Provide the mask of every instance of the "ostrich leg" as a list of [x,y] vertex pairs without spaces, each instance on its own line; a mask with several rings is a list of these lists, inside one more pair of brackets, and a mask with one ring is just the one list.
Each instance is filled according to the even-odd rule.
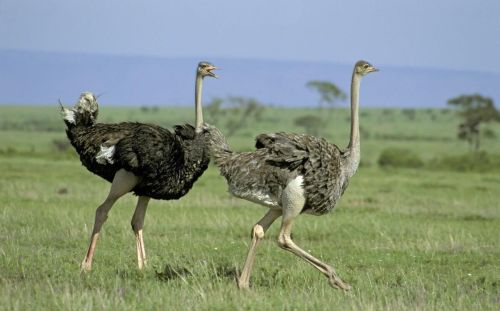
[[329,280],[330,285],[335,288],[346,290],[350,290],[350,286],[342,281],[336,274],[334,269],[313,256],[302,249],[291,240],[291,232],[294,220],[301,212],[305,203],[304,192],[302,186],[302,181],[301,176],[288,184],[283,192],[282,201],[283,214],[282,223],[278,239],[279,246],[284,249],[291,252],[309,263],[325,275]]
[[140,196],[138,199],[137,205],[131,222],[132,228],[135,234],[136,238],[136,245],[138,264],[138,268],[141,269],[146,265],[146,257],[145,248],[143,240],[142,227],[143,229],[144,220],[148,204],[150,198],[146,196]]
[[304,260],[309,263],[325,275],[329,280],[331,286],[338,289],[349,290],[351,289],[350,285],[343,282],[337,275],[334,269],[313,256],[302,249],[292,241],[291,237],[291,232],[294,219],[297,215],[284,214],[281,228],[278,239],[278,242],[281,248],[291,252]]
[[133,189],[137,185],[139,178],[132,173],[122,169],[115,174],[109,194],[103,203],[97,208],[96,212],[94,225],[88,250],[85,258],[81,265],[81,271],[86,272],[91,270],[92,262],[94,253],[100,230],[104,222],[106,221],[108,212],[112,207],[116,200]]
[[329,280],[331,286],[338,289],[349,290],[351,289],[350,285],[343,282],[337,275],[334,269],[313,256],[302,249],[294,243],[290,237],[293,219],[283,219],[282,227],[280,231],[278,243],[284,249],[291,252],[300,257],[312,265],[325,275]]
[[241,289],[248,289],[250,276],[253,266],[255,260],[256,248],[261,239],[263,239],[265,233],[272,223],[281,215],[282,211],[275,209],[270,209],[262,219],[257,222],[254,226],[251,233],[252,237],[251,243],[243,269],[238,281],[238,287]]

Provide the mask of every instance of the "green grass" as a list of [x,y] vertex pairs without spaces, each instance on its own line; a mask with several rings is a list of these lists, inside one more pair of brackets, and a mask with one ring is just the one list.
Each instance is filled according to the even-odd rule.
[[[467,145],[454,139],[455,119],[450,115],[436,113],[443,123],[435,124],[426,118],[428,112],[418,111],[419,123],[406,122],[395,110],[392,121],[377,122],[377,118],[388,118],[382,110],[370,110],[364,125],[371,135],[362,141],[363,158],[373,164],[359,169],[337,208],[332,214],[319,217],[303,215],[296,221],[293,236],[297,244],[336,268],[338,275],[353,286],[353,291],[346,293],[330,288],[326,279],[311,266],[278,247],[276,241],[279,223],[274,224],[259,247],[249,293],[237,290],[234,276],[242,267],[248,247],[251,227],[268,209],[228,196],[224,181],[213,167],[206,172],[188,195],[177,201],[152,201],[146,217],[144,232],[149,264],[145,272],[136,269],[135,242],[130,223],[135,203],[133,195],[126,195],[112,208],[98,244],[92,273],[79,274],[79,265],[85,255],[95,210],[107,194],[110,185],[85,170],[75,156],[59,157],[52,152],[51,139],[65,137],[59,131],[0,130],[0,148],[30,151],[22,155],[0,155],[0,310],[99,310],[115,308],[119,310],[151,309],[236,310],[279,310],[283,309],[314,310],[498,310],[500,303],[500,238],[500,203],[498,196],[500,177],[499,173],[468,173],[407,169],[380,170],[375,164],[380,150],[392,145],[411,149],[427,160],[441,154],[467,151]],[[275,112],[284,118],[280,122],[265,120],[230,140],[241,149],[249,149],[253,142],[251,134],[276,127],[293,128],[293,116],[305,111],[293,110],[287,114]],[[349,125],[341,117],[328,131],[335,139],[346,140]],[[391,129],[399,129],[398,134],[423,138],[410,141],[377,137],[391,133]],[[169,114],[161,108],[158,118],[180,118],[184,110]],[[119,109],[109,118],[126,119],[129,109]],[[445,140],[424,140],[434,132]],[[498,142],[492,140],[491,150],[499,152]],[[6,110],[0,106],[0,121],[5,120]],[[23,114],[11,119],[23,123]],[[191,116],[186,109],[186,120]],[[104,108],[101,117],[106,118]]]

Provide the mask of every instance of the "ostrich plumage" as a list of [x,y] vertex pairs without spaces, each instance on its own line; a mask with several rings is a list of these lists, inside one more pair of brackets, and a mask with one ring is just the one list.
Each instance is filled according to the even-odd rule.
[[[116,172],[122,169],[141,177],[139,182],[132,190],[137,196],[147,196],[154,199],[168,200],[180,198],[188,192],[196,180],[201,176],[208,166],[210,158],[208,147],[205,142],[207,138],[207,130],[197,134],[194,127],[188,124],[174,126],[174,132],[156,125],[130,122],[124,122],[115,124],[95,124],[91,126],[68,126],[67,135],[71,143],[79,155],[82,163],[88,170],[110,182],[112,182]],[[80,99],[91,98],[92,94],[84,93]]]
[[220,170],[221,175],[225,177],[228,182],[230,193],[238,197],[265,205],[269,207],[278,208],[281,204],[282,193],[287,184],[299,176],[302,176],[306,199],[302,212],[318,215],[324,214],[332,210],[340,196],[347,186],[348,180],[341,170],[344,153],[335,145],[328,142],[324,139],[309,135],[280,132],[269,134],[260,134],[256,139],[256,150],[252,152],[230,153],[225,156],[217,157],[216,162]]
[[98,105],[95,95],[88,92],[83,93],[74,108],[68,109],[61,106],[61,111],[66,127],[67,137],[79,155],[82,165],[95,174],[112,183],[110,191],[106,199],[97,209],[90,244],[85,258],[81,266],[83,272],[91,270],[94,253],[99,233],[109,211],[118,198],[131,191],[139,197],[131,224],[136,236],[136,248],[139,269],[143,268],[146,263],[146,257],[142,231],[146,210],[150,198],[166,200],[177,199],[186,194],[207,168],[210,160],[210,143],[208,126],[203,124],[201,101],[202,82],[205,76],[217,77],[212,71],[217,68],[208,62],[200,62],[196,71],[195,105],[196,120],[194,126],[188,124],[175,126],[173,132],[156,125],[131,122],[126,122],[111,124],[97,123]]
[[358,109],[359,88],[361,76],[378,70],[366,61],[358,61],[354,68],[351,87],[351,135],[348,147],[344,151],[324,139],[304,134],[283,133],[261,134],[256,138],[256,151],[236,153],[231,151],[221,132],[214,130],[211,136],[213,156],[222,176],[226,178],[230,193],[237,197],[269,207],[269,211],[252,229],[252,240],[245,264],[238,282],[239,288],[249,288],[249,280],[255,257],[256,246],[263,237],[265,232],[278,217],[282,215],[282,223],[278,241],[279,246],[293,253],[311,264],[326,276],[333,287],[347,290],[351,287],[342,281],[331,267],[306,252],[295,244],[291,238],[292,225],[296,217],[302,213],[322,215],[332,211],[347,187],[350,179],[357,170],[360,159],[360,151]]

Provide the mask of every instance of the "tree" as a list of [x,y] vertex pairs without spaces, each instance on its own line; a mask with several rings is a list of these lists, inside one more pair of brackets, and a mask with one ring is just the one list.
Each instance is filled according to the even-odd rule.
[[345,101],[347,97],[345,92],[335,85],[335,84],[328,81],[313,80],[306,83],[306,86],[311,89],[315,90],[319,93],[320,97],[319,102],[320,114],[317,118],[311,115],[300,117],[295,120],[295,124],[304,127],[307,133],[314,135],[320,135],[320,130],[322,125],[329,123],[332,117],[332,110],[325,114],[321,112],[321,108],[324,108],[324,105],[330,105],[332,108],[338,101]]
[[222,98],[217,97],[212,99],[212,100],[209,104],[205,106],[204,110],[206,113],[208,118],[212,124],[218,124],[219,118],[222,116],[224,116],[226,111],[222,109],[222,105],[224,101]]
[[312,135],[316,136],[319,135],[319,131],[322,125],[323,125],[323,121],[317,116],[311,115],[307,115],[305,116],[299,117],[294,120],[295,125],[302,127],[304,127],[306,133]]
[[227,120],[226,126],[228,130],[227,135],[228,137],[234,135],[237,131],[246,126],[247,121],[252,120],[256,121],[260,121],[264,110],[264,105],[255,99],[242,97],[231,96],[227,98],[227,103],[229,106],[228,110],[230,113],[231,118],[228,118]]
[[257,100],[253,98],[248,98],[236,96],[230,96],[224,99],[220,98],[215,98],[206,106],[205,110],[207,113],[207,119],[214,124],[219,124],[218,122],[220,117],[224,117],[227,137],[233,136],[237,131],[245,127],[249,121],[255,121],[257,122],[261,120],[265,106]]
[[307,82],[306,86],[317,91],[320,96],[320,108],[323,104],[332,105],[332,106],[338,101],[343,101],[347,99],[346,93],[339,88],[334,84],[328,81],[314,80]]
[[465,140],[477,151],[479,150],[481,133],[480,125],[483,123],[494,122],[492,121],[500,122],[500,112],[495,108],[492,98],[484,97],[478,94],[473,94],[471,95],[463,95],[450,99],[447,103],[458,108],[458,115],[462,117],[463,121],[459,124],[458,131],[458,138]]

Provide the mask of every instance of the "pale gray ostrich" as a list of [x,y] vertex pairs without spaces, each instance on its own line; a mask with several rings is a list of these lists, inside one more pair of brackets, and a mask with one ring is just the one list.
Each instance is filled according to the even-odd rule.
[[67,127],[66,131],[68,138],[80,157],[81,162],[88,170],[112,183],[109,193],[104,201],[97,209],[89,247],[81,266],[82,272],[91,270],[95,249],[101,228],[107,218],[108,213],[116,201],[128,192],[132,192],[139,197],[131,223],[136,239],[136,249],[139,270],[147,264],[142,230],[147,207],[150,198],[165,200],[178,199],[187,193],[208,166],[210,158],[208,131],[203,123],[201,97],[203,77],[208,76],[217,77],[212,71],[217,68],[208,62],[199,62],[196,73],[195,100],[195,127],[188,124],[175,126],[173,132],[156,125],[131,122],[113,123],[114,124],[97,123],[98,106],[95,96],[91,93],[83,93],[74,108],[68,109],[61,106],[63,118]]
[[333,268],[306,252],[292,241],[291,236],[292,227],[296,217],[303,213],[322,215],[332,211],[358,167],[360,160],[360,144],[358,110],[360,79],[367,74],[378,70],[366,61],[358,61],[355,65],[352,77],[351,90],[351,130],[349,146],[343,150],[321,138],[303,134],[277,133],[259,135],[256,140],[256,151],[237,153],[231,151],[221,133],[212,134],[212,152],[220,172],[227,180],[230,194],[271,208],[266,215],[254,225],[251,234],[252,240],[244,266],[238,281],[239,288],[245,289],[249,287],[249,280],[255,258],[256,248],[271,224],[281,215],[282,221],[278,242],[280,247],[295,254],[315,267],[327,277],[331,286],[348,291],[351,287],[340,279]]

